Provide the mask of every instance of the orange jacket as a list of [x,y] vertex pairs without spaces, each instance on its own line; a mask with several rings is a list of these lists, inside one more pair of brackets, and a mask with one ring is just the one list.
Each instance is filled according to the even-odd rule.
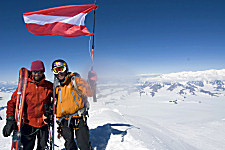
[[[91,97],[92,95],[89,84],[83,79],[79,77],[78,77],[73,73],[71,73],[69,72],[64,82],[60,85],[56,87],[57,102],[56,111],[56,118],[60,118],[67,115],[71,115],[75,113],[79,110],[85,107],[85,101],[84,97],[86,96]],[[72,116],[75,117],[79,117],[76,115]],[[74,80],[71,78],[75,78]]]
[[[23,122],[37,128],[41,127],[45,125],[42,117],[45,111],[44,104],[46,104],[50,105],[53,91],[53,85],[52,83],[48,81],[43,79],[38,83],[29,78],[28,81],[26,90],[26,94],[24,107],[23,118]],[[10,116],[14,116],[16,105],[17,89],[16,89],[11,98],[12,99],[8,101],[7,105],[7,109],[6,114],[7,112],[7,117]]]

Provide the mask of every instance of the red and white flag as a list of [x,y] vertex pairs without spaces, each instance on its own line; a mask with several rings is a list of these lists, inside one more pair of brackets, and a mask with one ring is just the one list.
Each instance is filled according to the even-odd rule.
[[33,34],[41,36],[45,35],[64,36],[68,37],[85,36],[91,36],[95,34],[89,32],[84,23],[85,19],[85,16],[91,11],[98,8],[98,6],[93,4],[88,4],[86,5],[71,5],[52,8],[42,10],[33,12],[28,12],[23,14],[24,21],[29,32]]

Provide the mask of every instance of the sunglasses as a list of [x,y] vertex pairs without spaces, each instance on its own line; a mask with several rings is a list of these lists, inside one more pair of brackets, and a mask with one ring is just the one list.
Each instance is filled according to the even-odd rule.
[[66,69],[66,67],[65,66],[61,66],[59,67],[54,67],[53,70],[54,75],[55,74],[59,74],[60,72],[63,73]]
[[44,72],[42,71],[32,71],[32,73],[36,74],[36,73],[40,74]]

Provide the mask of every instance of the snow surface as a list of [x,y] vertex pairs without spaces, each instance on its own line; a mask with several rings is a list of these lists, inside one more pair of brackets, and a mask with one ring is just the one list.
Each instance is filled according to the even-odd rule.
[[[139,96],[141,95],[136,89],[134,82],[123,83],[110,82],[102,84],[98,84],[98,102],[93,102],[91,97],[89,99],[91,107],[89,112],[88,125],[90,130],[91,142],[92,145],[95,150],[115,150],[131,150],[135,149],[142,150],[225,150],[225,96],[214,97],[203,95],[194,96],[189,96],[183,101],[179,101],[177,104],[169,102],[172,96],[175,100],[178,95],[172,95],[170,91],[167,90],[159,92],[157,96],[153,97],[146,95]],[[2,130],[5,124],[5,117],[7,101],[9,100],[12,93],[8,92],[0,92],[0,115],[3,120],[0,120],[0,130]],[[5,138],[0,133],[0,150],[9,150],[11,146],[11,137]],[[64,150],[64,143],[63,138],[56,140],[56,150]]]

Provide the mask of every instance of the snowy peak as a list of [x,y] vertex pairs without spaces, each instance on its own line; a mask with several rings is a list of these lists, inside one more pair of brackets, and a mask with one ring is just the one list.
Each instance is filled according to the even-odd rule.
[[204,95],[217,97],[222,96],[224,96],[225,92],[225,69],[221,69],[223,70],[209,70],[205,71],[189,72],[183,72],[166,74],[156,75],[157,74],[141,75],[137,76],[138,78],[138,90],[141,94],[150,95],[153,97],[160,93],[160,96],[161,95],[168,92],[173,92],[174,95],[179,95],[185,98],[190,95]]
[[225,69],[219,70],[212,69],[212,70],[201,71],[191,72],[193,71],[186,72],[188,71],[175,73],[163,74],[146,74],[138,75],[137,77],[139,78],[140,82],[150,81],[153,82],[174,82],[191,81],[208,81],[221,80],[225,80]]

